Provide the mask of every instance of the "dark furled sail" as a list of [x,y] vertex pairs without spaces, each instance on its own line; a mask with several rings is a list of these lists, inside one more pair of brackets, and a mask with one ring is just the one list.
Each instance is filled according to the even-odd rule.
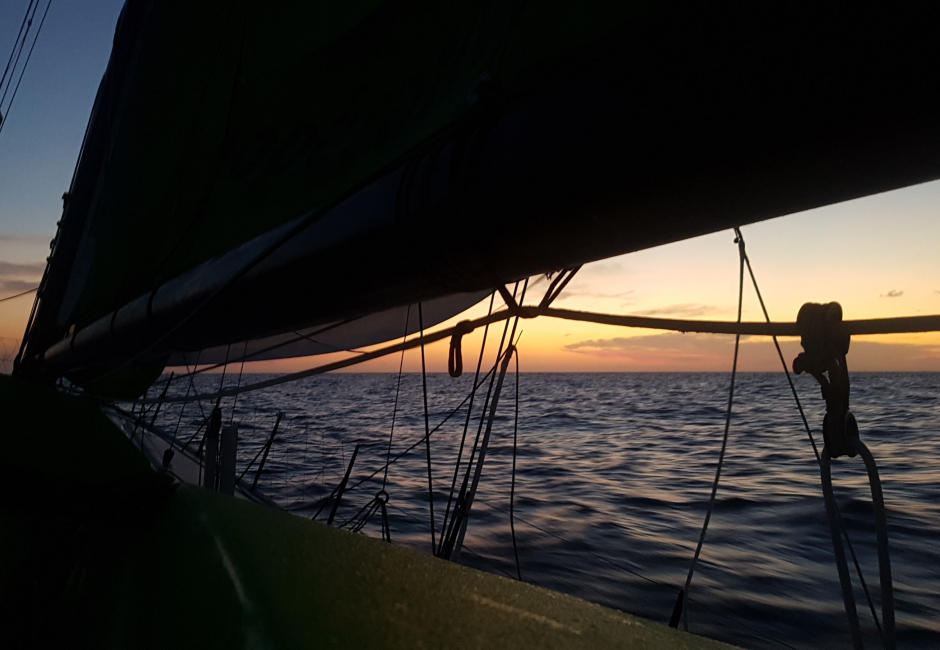
[[18,372],[37,377],[88,377],[136,361],[159,363],[173,355],[271,337],[436,298],[483,291],[518,278],[940,177],[938,103],[933,86],[940,73],[936,44],[940,7],[920,4],[837,8],[810,3],[767,3],[487,2],[254,3],[245,0],[192,3],[130,0],[124,10]]

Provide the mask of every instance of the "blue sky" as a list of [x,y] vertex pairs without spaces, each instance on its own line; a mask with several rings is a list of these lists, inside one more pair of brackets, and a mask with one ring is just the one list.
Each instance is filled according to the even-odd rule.
[[[52,236],[61,211],[61,196],[68,188],[99,81],[107,65],[113,33],[123,0],[95,0],[91,2],[72,0],[54,0],[5,126],[0,134],[0,235],[7,237],[41,237],[44,247]],[[5,65],[29,0],[3,0],[0,4],[0,54]],[[1,258],[11,262],[10,256],[35,255],[35,251],[4,247]],[[47,1],[41,0],[40,15]],[[38,27],[38,16],[32,32]]]

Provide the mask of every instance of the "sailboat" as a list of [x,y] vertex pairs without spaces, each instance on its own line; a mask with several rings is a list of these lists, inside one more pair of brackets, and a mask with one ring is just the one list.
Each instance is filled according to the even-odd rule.
[[[417,332],[410,346],[451,339],[453,372],[458,373],[460,335],[512,317],[578,317],[551,310],[551,295],[583,263],[939,178],[937,102],[939,7],[900,3],[885,8],[738,3],[494,2],[255,3],[239,0],[192,3],[129,0],[123,9],[50,257],[11,378],[1,378],[0,399],[7,423],[0,460],[11,485],[30,485],[29,493],[7,490],[2,510],[5,559],[0,585],[10,638],[95,647],[305,647],[720,647],[718,643],[578,600],[350,534],[275,510],[220,469],[178,456],[141,453],[141,412],[126,417],[110,404],[123,401],[142,407],[160,398],[142,398],[166,368],[305,356],[388,342]],[[511,310],[431,335],[424,333],[497,291]],[[545,273],[557,273],[540,307],[518,305],[508,286]],[[230,455],[220,414],[206,424],[207,459]],[[189,397],[220,400],[236,393]]]

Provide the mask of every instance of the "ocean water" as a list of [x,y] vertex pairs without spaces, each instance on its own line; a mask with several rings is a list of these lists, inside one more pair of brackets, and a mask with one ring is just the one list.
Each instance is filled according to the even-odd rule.
[[[684,579],[703,523],[723,433],[730,377],[721,373],[523,374],[519,383],[514,519],[519,565],[523,580],[657,621],[667,622]],[[813,452],[783,374],[744,373],[738,374],[729,442],[716,504],[691,589],[688,614],[690,631],[750,648],[822,648],[851,647]],[[398,374],[328,374],[222,401],[226,416],[239,424],[239,472],[257,455],[279,411],[285,414],[258,488],[297,516],[312,516],[319,501],[339,483],[356,445],[361,446],[336,521],[346,522],[382,489],[398,380]],[[940,648],[940,374],[859,373],[852,376],[852,406],[865,440],[879,463],[887,509],[899,648]],[[517,378],[510,372],[504,385],[460,562],[485,571],[516,577],[509,513]],[[421,374],[404,374],[393,431],[387,482],[389,524],[393,542],[428,553],[432,544]],[[468,409],[458,407],[471,390],[472,372],[456,380],[442,373],[427,376],[429,424],[433,428],[452,415],[430,438],[436,541],[447,504]],[[877,557],[870,494],[860,458],[833,462],[837,499],[880,616]],[[157,423],[185,440],[195,432],[204,412],[192,403],[180,414],[179,406],[163,408]],[[803,376],[794,379],[819,445],[824,406],[814,379]],[[868,647],[880,647],[869,609],[853,571],[858,607]],[[476,436],[486,384],[482,385],[471,413],[467,446]],[[195,387],[207,391],[219,388],[220,375],[198,375]],[[382,536],[378,515],[361,530],[364,535]],[[246,374],[240,381],[248,383],[263,377]],[[229,374],[224,385],[233,386],[239,379]],[[185,392],[181,381],[169,393]]]

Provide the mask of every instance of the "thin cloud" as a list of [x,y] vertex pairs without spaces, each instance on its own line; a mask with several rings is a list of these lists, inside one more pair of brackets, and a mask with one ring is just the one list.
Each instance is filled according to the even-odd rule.
[[625,272],[624,263],[620,260],[605,260],[592,263],[584,267],[582,274],[609,276],[610,275],[618,275]]
[[19,263],[0,261],[0,292],[4,295],[18,293],[36,288],[46,267],[45,262]]
[[0,279],[0,291],[5,295],[8,293],[18,293],[36,288],[38,281],[8,280],[4,280]]
[[0,234],[0,244],[4,243],[19,244],[31,244],[35,245],[40,244],[46,244],[50,241],[51,237],[47,235],[27,235],[5,234]]
[[635,312],[635,315],[646,316],[676,316],[689,317],[703,315],[722,311],[715,306],[687,303],[684,304],[677,304],[646,310]]
[[44,262],[23,263],[16,263],[0,261],[0,278],[20,277],[36,277],[41,276],[45,269],[46,265]]
[[[734,337],[702,334],[663,333],[637,336],[587,340],[569,344],[562,348],[566,351],[611,362],[622,362],[623,370],[698,371],[730,370],[734,346]],[[940,371],[940,346],[932,344],[886,343],[857,339],[852,341],[848,362],[852,371]],[[764,337],[742,337],[739,370],[774,371],[780,370],[780,363],[772,343]],[[781,341],[785,358],[791,360],[802,350],[796,339],[786,339]]]
[[686,365],[694,367],[720,362],[727,356],[728,342],[727,337],[717,337],[707,335],[667,333],[625,337],[586,340],[564,346],[566,351],[602,358],[614,358],[655,367],[663,365]]
[[897,298],[903,296],[904,292],[901,290],[892,289],[885,294],[880,294],[880,297]]
[[631,290],[615,293],[593,292],[580,290],[574,289],[576,290],[564,290],[556,300],[561,301],[569,298],[578,297],[585,297],[601,299],[622,299],[636,292]]

